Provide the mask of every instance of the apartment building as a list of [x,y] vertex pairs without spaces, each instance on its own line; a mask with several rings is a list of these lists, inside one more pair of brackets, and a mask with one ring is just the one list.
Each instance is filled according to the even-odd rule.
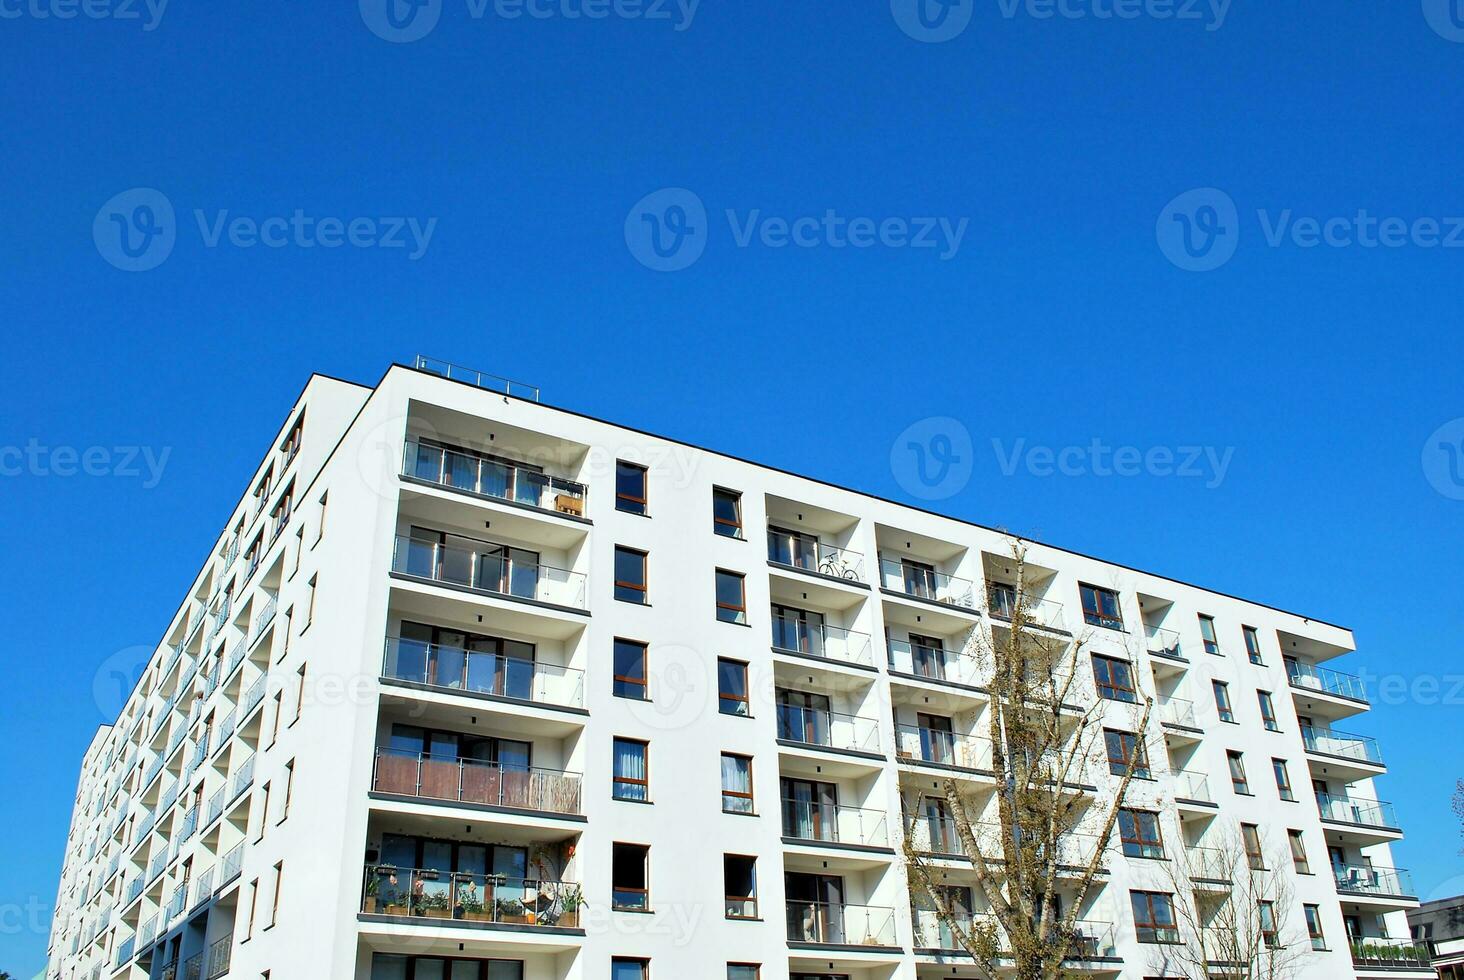
[[[83,761],[51,939],[51,979],[588,980],[968,978],[979,975],[926,902],[911,894],[901,850],[906,833],[942,872],[955,902],[975,921],[985,914],[936,797],[948,777],[988,804],[995,792],[982,672],[971,639],[1006,627],[1014,587],[1010,540],[999,532],[542,404],[537,391],[424,359],[389,368],[374,388],[312,376],[214,543],[115,723],[99,730]],[[1110,741],[1144,740],[1150,756],[1130,798],[1136,815],[1105,849],[1100,878],[1077,912],[1084,943],[1072,969],[1105,977],[1184,976],[1165,954],[1181,937],[1166,865],[1206,861],[1226,840],[1244,840],[1248,859],[1283,875],[1295,900],[1268,911],[1277,935],[1304,946],[1297,977],[1431,977],[1408,940],[1412,884],[1388,856],[1400,823],[1374,786],[1387,767],[1374,739],[1346,732],[1369,705],[1361,682],[1333,665],[1355,648],[1348,629],[1042,544],[1030,543],[1024,587],[1036,631],[1081,639],[1079,691],[1103,707]],[[1111,797],[1118,778],[1100,758],[1077,783],[1095,805]],[[1157,704],[1145,732],[1124,731],[1145,696]],[[1226,873],[1189,887],[1227,891]]]

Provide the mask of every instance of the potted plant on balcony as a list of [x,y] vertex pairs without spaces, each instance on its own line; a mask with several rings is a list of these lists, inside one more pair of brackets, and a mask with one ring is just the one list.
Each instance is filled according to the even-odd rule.
[[364,911],[368,914],[375,914],[377,908],[378,896],[380,885],[380,875],[374,872],[368,875],[365,888]]
[[524,905],[521,901],[511,898],[500,898],[495,900],[495,921],[518,924],[532,924],[532,919]]
[[424,916],[436,918],[451,918],[453,911],[450,904],[448,894],[441,892],[435,892],[421,898],[418,907]]
[[471,885],[465,885],[460,887],[458,903],[458,917],[468,921],[488,922],[492,920],[492,912],[484,904],[476,888]]

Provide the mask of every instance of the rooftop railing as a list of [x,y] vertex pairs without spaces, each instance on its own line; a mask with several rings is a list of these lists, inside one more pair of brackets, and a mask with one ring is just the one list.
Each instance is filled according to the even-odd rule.
[[917,598],[930,600],[968,609],[974,608],[975,602],[972,582],[968,579],[960,578],[894,559],[881,558],[879,563],[881,572],[881,584],[884,589]]
[[462,381],[477,387],[517,397],[531,399],[537,403],[540,398],[540,388],[502,377],[471,369],[445,361],[420,355],[416,355],[413,366],[417,370],[438,375],[448,379]]
[[1368,700],[1364,683],[1361,678],[1328,668],[1298,661],[1289,661],[1285,663],[1289,681],[1293,688],[1316,691],[1343,697],[1364,703]]
[[850,844],[884,847],[889,843],[886,811],[785,798],[782,802],[782,818],[783,836],[803,841]]
[[362,910],[368,914],[421,919],[428,925],[432,919],[536,927],[578,928],[583,899],[580,885],[568,882],[420,869],[407,869],[381,865],[366,868]]
[[961,651],[891,638],[887,644],[889,670],[933,680],[973,685],[979,683],[979,662]]
[[1399,826],[1392,803],[1369,800],[1341,798],[1319,793],[1316,797],[1321,819],[1358,826],[1392,830]]
[[1301,734],[1307,751],[1342,758],[1378,765],[1383,765],[1380,749],[1375,739],[1329,729],[1302,727]]
[[586,486],[575,481],[549,475],[529,467],[458,451],[445,447],[409,439],[406,443],[403,474],[408,477],[464,492],[525,505],[542,510],[578,516],[584,516],[588,490]]
[[504,555],[501,549],[485,543],[482,549],[473,549],[398,536],[392,570],[413,577],[460,586],[485,592],[580,609],[586,608],[586,576],[580,573],[535,563],[515,560]]
[[775,650],[865,666],[873,666],[871,639],[869,634],[787,616],[772,616],[772,646]]
[[387,637],[383,669],[384,677],[451,691],[489,695],[564,707],[582,708],[584,699],[584,676],[581,670],[536,661],[430,643],[398,637]]
[[842,580],[862,582],[865,574],[863,553],[828,544],[810,536],[792,534],[769,527],[767,531],[767,560],[774,564]]
[[823,902],[788,900],[786,904],[788,941],[793,942],[828,945],[867,945],[892,947],[896,945],[895,914],[892,908]]
[[440,758],[422,754],[381,748],[377,751],[374,784],[376,792],[434,800],[479,804],[566,814],[580,814],[582,776],[576,773],[464,759]]
[[878,724],[874,719],[796,705],[780,704],[776,706],[778,738],[786,741],[826,748],[874,753],[880,751]]
[[974,770],[991,771],[994,765],[991,741],[986,738],[907,724],[895,725],[896,750],[900,761],[913,760]]

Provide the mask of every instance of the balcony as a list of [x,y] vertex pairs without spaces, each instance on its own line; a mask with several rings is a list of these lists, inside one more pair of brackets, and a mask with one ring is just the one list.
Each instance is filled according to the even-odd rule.
[[[1116,931],[1113,923],[1078,919],[1073,925],[1074,950],[1066,961],[1117,958]],[[959,951],[963,949],[956,938],[956,931],[933,910],[917,909],[913,911],[916,949]],[[960,913],[956,918],[956,924],[962,932],[969,936],[973,928],[994,930],[1002,949],[1009,949],[1009,944],[1001,932],[995,916],[988,913]]]
[[1373,867],[1333,864],[1333,871],[1338,891],[1345,894],[1393,898],[1417,897],[1409,872],[1405,870]]
[[1233,881],[1234,871],[1234,859],[1222,849],[1200,846],[1187,845],[1184,849],[1186,861],[1185,872],[1190,880],[1199,885],[1223,885],[1227,891]]
[[1176,631],[1150,626],[1145,626],[1145,633],[1148,653],[1152,656],[1156,656],[1181,664],[1188,664],[1188,659],[1181,654],[1180,636]]
[[863,753],[880,753],[878,723],[873,719],[814,708],[780,703],[777,708],[778,738],[783,741],[816,747]]
[[403,474],[407,478],[482,497],[575,517],[584,517],[588,489],[582,484],[497,459],[492,459],[410,439],[406,444]]
[[1160,698],[1157,704],[1158,716],[1161,724],[1192,730],[1201,730],[1193,702],[1177,698]]
[[205,976],[205,980],[214,980],[227,974],[230,968],[233,939],[231,933],[215,941],[208,950]]
[[195,955],[185,962],[183,970],[184,980],[203,980],[203,969],[207,955],[207,951]]
[[222,889],[239,877],[241,873],[244,847],[244,843],[240,842],[227,852],[220,863],[221,871],[218,882],[218,888]]
[[1355,937],[1350,940],[1352,962],[1357,966],[1387,970],[1412,970],[1431,971],[1432,952],[1427,943],[1418,943],[1408,939],[1373,937]]
[[119,943],[117,947],[113,965],[116,969],[131,961],[134,954],[135,942],[136,936],[131,936]]
[[1177,800],[1189,801],[1205,804],[1215,804],[1208,783],[1208,775],[1194,771],[1180,770],[1172,773],[1175,781],[1175,795]]
[[1318,793],[1316,797],[1321,819],[1361,827],[1396,831],[1399,825],[1392,803],[1376,801],[1340,798]]
[[1365,704],[1368,702],[1364,684],[1361,678],[1327,668],[1288,659],[1286,665],[1290,686],[1296,689],[1329,694]]
[[554,814],[577,815],[581,813],[581,774],[554,770],[506,766],[497,763],[463,759],[443,759],[417,753],[378,749],[373,786],[376,792],[419,799],[537,811]]
[[421,920],[425,926],[439,920],[506,926],[572,929],[580,928],[579,910],[583,903],[581,886],[568,882],[380,866],[367,867],[362,911],[367,914]]
[[472,651],[397,637],[387,637],[382,677],[451,692],[484,695],[559,707],[582,708],[584,699],[583,672],[576,669],[484,652]]
[[991,743],[986,738],[905,724],[896,724],[895,731],[897,756],[902,761],[916,761],[970,770],[991,772],[994,764]]
[[767,556],[769,563],[780,567],[794,569],[825,577],[863,584],[865,575],[864,554],[830,545],[810,535],[794,533],[768,528],[767,533]]
[[823,945],[855,945],[885,947],[896,947],[895,914],[892,908],[833,903],[789,900],[786,904],[788,942]]
[[[1062,604],[1052,600],[1046,600],[1024,595],[1020,600],[1021,610],[1026,624],[1060,632],[1066,631],[1065,619]],[[1018,596],[1013,588],[996,584],[988,587],[988,613],[995,620],[1010,623],[1016,614],[1018,603]]]
[[467,588],[475,591],[580,610],[587,609],[586,575],[577,572],[516,560],[505,555],[503,548],[484,542],[482,549],[470,549],[398,535],[391,569],[399,574],[423,580]]
[[973,583],[968,579],[960,578],[936,571],[923,564],[894,559],[880,558],[881,586],[884,590],[918,599],[936,602],[973,611],[975,606]]
[[887,641],[888,665],[889,671],[931,680],[973,685],[978,681],[979,662],[960,651],[892,638]]
[[829,803],[822,803],[784,798],[782,802],[782,829],[784,838],[806,842],[854,845],[869,847],[889,847],[887,816],[884,810],[858,808]]
[[1307,752],[1359,762],[1374,766],[1384,766],[1377,742],[1371,738],[1328,729],[1302,727],[1301,732]]
[[871,637],[865,633],[791,617],[775,616],[771,618],[772,630],[772,647],[776,651],[868,667],[873,667]]

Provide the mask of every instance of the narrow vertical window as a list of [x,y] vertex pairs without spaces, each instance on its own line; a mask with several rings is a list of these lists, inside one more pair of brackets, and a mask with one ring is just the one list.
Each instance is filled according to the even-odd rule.
[[1266,870],[1263,850],[1257,825],[1242,823],[1241,827],[1243,844],[1249,868],[1253,870]]
[[748,693],[747,663],[719,657],[718,664],[719,713],[746,717],[750,715],[750,705]]
[[726,919],[756,919],[758,914],[756,891],[756,858],[752,856],[726,854],[724,858],[724,886]]
[[306,695],[306,675],[307,665],[302,663],[297,672],[297,690],[295,700],[295,708],[294,717],[291,722],[292,725],[300,719]]
[[714,532],[719,535],[739,539],[744,538],[741,505],[741,496],[740,492],[719,488],[713,488],[713,499]]
[[1294,870],[1299,874],[1307,875],[1311,874],[1307,852],[1303,835],[1303,831],[1296,829],[1289,829],[1287,833],[1289,846],[1293,860]]
[[1221,722],[1234,723],[1235,719],[1228,692],[1228,684],[1220,681],[1212,681],[1212,686],[1216,707]]
[[1269,731],[1276,732],[1280,730],[1271,693],[1263,690],[1257,690],[1258,701],[1264,726]]
[[274,864],[274,883],[269,923],[271,927],[277,923],[281,897],[283,866],[283,861]]
[[302,628],[308,628],[313,621],[318,580],[318,576],[312,576],[308,583],[307,599],[305,615],[305,620]]
[[259,878],[254,878],[248,886],[248,911],[246,920],[245,939],[252,937],[257,905],[257,897],[259,885]]
[[637,464],[616,460],[616,510],[644,516],[647,511],[647,468]]
[[1228,765],[1234,792],[1241,795],[1251,795],[1244,767],[1242,753],[1231,749],[1227,754]]
[[716,616],[718,621],[737,624],[747,624],[744,576],[738,573],[719,569],[715,572]]
[[614,560],[614,596],[617,600],[641,604],[647,604],[647,553],[622,546],[616,546]]
[[649,846],[614,842],[612,846],[612,907],[620,910],[649,911],[648,868]]
[[1242,626],[1243,634],[1249,660],[1252,664],[1263,665],[1259,638],[1257,630],[1253,627]]
[[647,700],[647,645],[640,642],[616,638],[613,643],[613,696],[641,700]]
[[1216,635],[1214,621],[1212,617],[1201,614],[1198,619],[1205,652],[1214,655],[1220,655],[1220,650]]
[[1272,758],[1273,770],[1279,796],[1284,801],[1295,801],[1295,795],[1290,780],[1285,760]]
[[613,743],[613,795],[615,799],[642,802],[648,802],[648,742],[630,739],[614,738]]
[[1311,945],[1314,950],[1322,951],[1327,949],[1321,921],[1320,906],[1307,903],[1304,907],[1304,913]]
[[723,752],[721,756],[722,797],[722,808],[724,812],[729,813],[750,815],[754,813],[754,803],[752,779],[752,761],[750,757]]
[[293,793],[293,781],[295,773],[295,760],[291,759],[285,766],[285,775],[286,781],[280,822],[283,823],[288,816]]
[[324,492],[319,499],[319,514],[317,527],[316,542],[320,541],[324,535],[326,524],[326,518],[328,506],[328,492]]

